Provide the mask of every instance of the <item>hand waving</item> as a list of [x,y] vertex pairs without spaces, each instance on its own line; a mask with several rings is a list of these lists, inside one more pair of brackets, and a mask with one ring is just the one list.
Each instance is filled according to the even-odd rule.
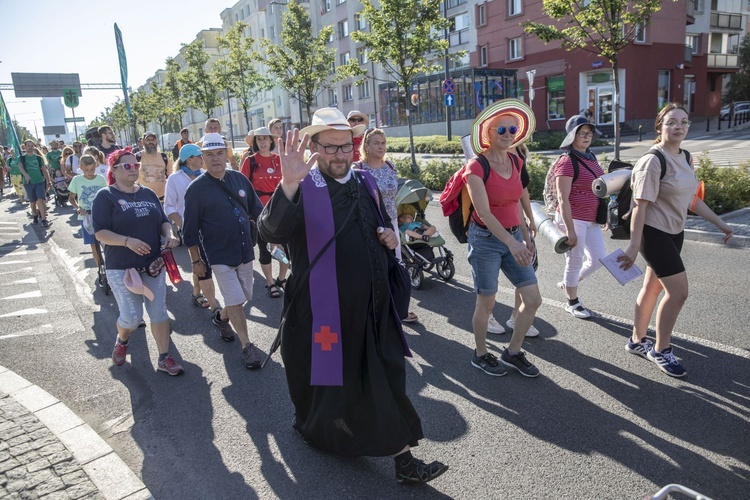
[[308,174],[313,165],[317,162],[318,153],[313,153],[307,161],[305,161],[304,155],[310,140],[309,134],[305,134],[301,141],[299,139],[299,130],[295,128],[287,133],[286,141],[283,148],[281,138],[277,139],[277,148],[279,151],[282,175],[281,186],[283,191],[287,198],[291,200],[296,193],[300,183]]

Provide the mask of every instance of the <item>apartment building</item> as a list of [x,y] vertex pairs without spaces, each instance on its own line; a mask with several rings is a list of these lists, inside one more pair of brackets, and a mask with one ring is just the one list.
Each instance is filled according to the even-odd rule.
[[[724,76],[737,71],[737,47],[746,23],[746,2],[739,0],[690,0],[676,2],[664,1],[661,10],[653,15],[650,23],[637,29],[634,42],[623,50],[618,59],[620,90],[621,122],[634,128],[638,125],[651,126],[654,117],[663,104],[670,101],[685,102],[695,117],[719,115]],[[477,15],[487,18],[487,24],[477,26],[478,44],[471,61],[473,66],[481,66],[485,61],[488,67],[517,69],[524,97],[528,103],[528,85],[527,72],[534,72],[534,99],[532,104],[537,120],[538,130],[561,130],[569,116],[588,111],[597,125],[604,130],[612,130],[614,121],[614,85],[611,65],[607,60],[585,51],[566,52],[558,43],[545,44],[536,38],[525,34],[520,24],[525,21],[549,22],[542,9],[542,0],[496,0],[477,5]]]

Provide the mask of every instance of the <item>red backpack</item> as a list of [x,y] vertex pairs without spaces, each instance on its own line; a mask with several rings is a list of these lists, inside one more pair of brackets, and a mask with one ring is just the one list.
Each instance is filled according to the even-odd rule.
[[[443,211],[443,215],[449,217],[449,226],[452,233],[461,244],[468,242],[467,233],[471,218],[473,207],[464,178],[468,163],[467,164],[454,173],[448,181],[439,199]],[[488,160],[481,154],[472,159],[477,160],[481,165],[483,169],[483,182],[486,182],[490,173],[490,165]]]

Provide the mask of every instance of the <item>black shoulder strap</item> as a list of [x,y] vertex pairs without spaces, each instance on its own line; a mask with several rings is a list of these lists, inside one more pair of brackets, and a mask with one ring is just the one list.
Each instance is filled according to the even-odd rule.
[[241,206],[249,217],[249,193],[247,201],[243,201],[239,196],[234,193],[226,186],[225,182],[222,181],[207,173],[206,177],[210,178],[214,182],[222,189],[226,192],[229,197]]
[[572,154],[574,153],[567,151],[569,152],[562,153],[570,158],[573,168],[573,175],[572,182],[576,181],[579,175],[579,161],[575,154]]
[[142,161],[141,160],[141,155],[142,157],[141,151],[139,151],[133,156],[135,156],[138,162]]
[[168,159],[167,155],[163,152],[161,152],[161,155],[165,165],[165,167],[167,167],[169,162]]
[[[659,159],[661,168],[660,180],[663,179],[666,173],[666,160],[663,154],[657,148],[652,148],[645,154],[650,154],[655,156]],[[685,156],[689,158],[689,153]]]
[[692,160],[690,152],[686,150],[682,150],[686,157],[688,164],[692,164]]
[[20,158],[21,163],[24,167],[24,168],[26,167],[25,156],[26,155],[21,155]]
[[485,156],[480,154],[475,157],[478,162],[479,162],[483,169],[483,182],[486,183],[489,177],[491,168],[489,162]]

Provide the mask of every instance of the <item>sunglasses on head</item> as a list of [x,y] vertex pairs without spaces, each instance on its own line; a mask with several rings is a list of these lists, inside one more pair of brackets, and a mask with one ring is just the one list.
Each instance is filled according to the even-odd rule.
[[119,167],[123,167],[124,170],[128,171],[132,169],[138,170],[140,168],[140,164],[138,163],[129,164],[131,163],[125,163],[123,164],[118,164],[114,166]]
[[502,126],[497,127],[497,132],[499,135],[503,135],[507,132],[506,131],[510,133],[510,135],[515,135],[518,131],[519,130],[517,126],[512,126],[508,127]]

